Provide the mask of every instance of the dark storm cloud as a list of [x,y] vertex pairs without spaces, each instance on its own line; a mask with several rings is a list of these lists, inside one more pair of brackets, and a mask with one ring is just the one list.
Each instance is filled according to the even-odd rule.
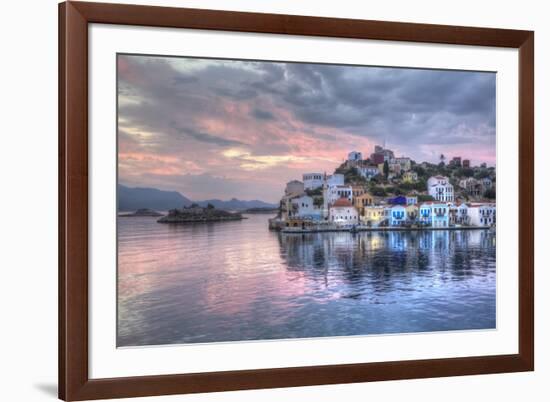
[[192,138],[200,142],[222,146],[234,146],[245,145],[243,142],[235,140],[231,140],[212,135],[207,133],[201,132],[189,127],[179,127],[172,121],[172,126],[175,130],[181,134]]
[[303,64],[286,64],[287,79],[283,84],[277,82],[277,89],[272,91],[281,101],[291,107],[296,116],[308,123],[325,125],[376,137],[390,137],[394,143],[407,141],[407,137],[414,136],[417,142],[422,142],[423,136],[435,130],[441,135],[444,142],[457,142],[449,137],[451,129],[462,123],[488,126],[487,135],[495,135],[490,129],[495,127],[495,74],[488,73],[430,70],[372,68]]
[[273,114],[267,111],[256,108],[254,108],[252,112],[252,115],[256,118],[262,120],[273,120],[274,118]]

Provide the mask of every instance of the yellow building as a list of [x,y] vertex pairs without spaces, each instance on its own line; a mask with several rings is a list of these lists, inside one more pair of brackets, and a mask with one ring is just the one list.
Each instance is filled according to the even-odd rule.
[[418,205],[414,204],[410,204],[405,207],[408,220],[415,221],[418,216]]
[[362,209],[360,216],[360,220],[365,223],[369,226],[377,226],[384,218],[385,220],[384,207],[382,206],[376,206],[370,205],[372,206],[367,206]]
[[354,205],[357,210],[358,210],[360,216],[361,215],[362,215],[365,207],[371,206],[375,203],[374,202],[372,195],[367,192],[365,192],[360,195],[356,196],[354,196]]
[[353,199],[362,195],[366,193],[367,192],[366,188],[362,185],[353,185],[351,186],[352,190],[352,195]]
[[418,176],[416,172],[412,171],[408,171],[402,174],[402,181],[405,182],[410,183],[418,181]]

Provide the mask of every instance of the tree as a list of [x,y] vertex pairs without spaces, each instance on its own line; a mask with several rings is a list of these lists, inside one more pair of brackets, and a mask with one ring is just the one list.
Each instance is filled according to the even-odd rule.
[[440,158],[440,163],[443,163],[444,166],[445,163],[445,159],[446,159],[443,153],[442,155],[441,153]]
[[431,201],[435,201],[435,199],[430,195],[421,194],[417,196],[418,202],[424,202]]
[[463,168],[459,170],[460,175],[463,177],[473,177],[474,175],[474,170],[471,168]]
[[413,169],[417,174],[420,177],[422,177],[426,175],[426,173],[425,169],[421,166],[418,165],[413,168]]
[[483,169],[479,171],[473,176],[477,179],[482,179],[490,176],[490,171],[487,170],[487,169]]
[[322,187],[318,187],[314,189],[306,189],[305,192],[308,196],[317,196],[322,195]]
[[387,178],[389,174],[389,165],[387,160],[385,161],[384,162],[383,168],[384,176]]
[[209,203],[207,205],[207,209],[214,209],[215,208],[213,204]]
[[386,195],[386,189],[385,191],[384,187],[380,187],[376,186],[378,187],[373,187],[371,191],[372,195],[382,197]]
[[489,188],[491,189],[487,189],[484,193],[484,198],[493,199],[497,198],[496,197],[496,192],[494,188]]

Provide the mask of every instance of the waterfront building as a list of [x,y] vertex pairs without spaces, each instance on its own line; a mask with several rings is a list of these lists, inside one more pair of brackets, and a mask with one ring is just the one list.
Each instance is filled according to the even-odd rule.
[[430,226],[431,224],[431,205],[426,203],[424,203],[419,206],[418,222],[425,226]]
[[286,184],[285,191],[285,195],[300,195],[304,193],[304,183],[297,180],[292,180]]
[[405,206],[406,212],[406,216],[408,221],[411,222],[416,222],[416,221],[418,217],[418,206],[415,204],[408,204]]
[[377,227],[384,218],[384,207],[380,206],[370,205],[372,206],[367,206],[362,209],[362,213],[360,217],[361,221],[366,224],[370,227]]
[[365,207],[368,207],[373,205],[374,204],[374,200],[372,196],[372,195],[365,191],[362,195],[354,196],[353,202],[355,207],[358,211],[360,216],[364,215],[364,211]]
[[315,220],[320,220],[322,211],[314,205],[314,201],[312,197],[305,195],[301,195],[303,196],[295,197],[290,200],[291,206],[288,216],[291,218],[295,218]]
[[406,183],[412,183],[418,181],[418,175],[416,172],[412,171],[407,171],[409,172],[404,172],[402,177],[402,181]]
[[304,188],[308,190],[313,190],[323,186],[324,180],[324,175],[321,173],[305,173],[304,175],[303,173],[303,178]]
[[329,213],[329,221],[338,225],[355,225],[359,223],[359,217],[358,212],[349,200],[345,198],[341,198],[336,201],[330,206]]
[[468,215],[468,206],[464,203],[449,203],[449,221],[450,225],[464,225],[469,223]]
[[401,205],[395,205],[390,208],[390,218],[389,222],[390,226],[394,227],[397,226],[401,226],[405,224],[407,219],[407,212],[405,206]]
[[432,222],[431,226],[435,228],[449,227],[449,206],[445,203],[432,203]]
[[433,176],[428,179],[427,184],[427,188],[429,195],[433,197],[435,200],[445,202],[454,202],[454,187],[450,183],[448,178],[443,176]]
[[418,221],[423,224],[429,226],[436,228],[440,228],[449,227],[449,208],[448,204],[439,202],[427,202],[420,205],[419,212]]
[[476,203],[468,205],[468,213],[469,224],[473,226],[492,226],[496,224],[496,208],[495,204],[491,203]]

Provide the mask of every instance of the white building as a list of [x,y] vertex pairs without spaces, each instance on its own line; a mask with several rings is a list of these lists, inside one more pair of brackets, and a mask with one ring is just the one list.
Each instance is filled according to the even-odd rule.
[[401,171],[406,172],[410,170],[411,168],[411,159],[408,157],[396,157],[390,160],[390,164],[394,164],[399,165]]
[[418,203],[418,197],[416,196],[411,196],[407,195],[406,198],[406,205],[414,205]]
[[287,195],[296,194],[294,195],[299,195],[304,193],[304,183],[297,180],[292,180],[286,184],[285,190],[285,194]]
[[428,179],[427,184],[427,188],[429,195],[433,197],[435,200],[445,202],[454,202],[454,187],[450,183],[448,178],[443,176],[433,176]]
[[492,226],[496,224],[496,208],[495,204],[489,203],[478,203],[476,204],[470,204],[468,207],[468,216],[469,224],[473,226]]
[[344,175],[335,173],[336,174],[330,175],[325,177],[325,184],[330,187],[331,186],[344,185]]
[[395,205],[390,208],[390,225],[393,226],[399,226],[403,225],[406,221],[407,217],[406,208],[402,205]]
[[348,161],[353,162],[357,162],[362,160],[362,153],[357,151],[351,151],[348,155]]
[[347,185],[337,185],[335,186],[331,186],[327,188],[326,198],[329,206],[333,204],[338,200],[342,198],[346,199],[351,203],[353,199],[353,190],[351,186]]
[[449,203],[450,224],[455,225],[464,225],[469,223],[468,212],[468,207],[465,203],[457,204],[453,203]]
[[303,178],[304,188],[312,190],[317,188],[322,187],[322,186],[324,182],[324,175],[321,173],[305,173],[304,175],[303,173]]
[[336,224],[341,225],[355,225],[359,223],[359,217],[357,209],[353,206],[349,200],[343,198],[338,200],[332,204],[329,210],[329,221]]
[[380,173],[377,166],[359,166],[361,167],[357,167],[357,169],[360,175],[365,178],[369,180]]
[[290,199],[291,207],[287,215],[291,218],[310,219],[318,220],[321,216],[321,210],[314,205],[313,198],[306,195],[297,197]]
[[437,228],[442,228],[449,227],[450,219],[449,209],[449,205],[445,203],[435,202],[428,202],[420,205],[419,210],[419,216],[418,218],[420,222],[432,227]]

